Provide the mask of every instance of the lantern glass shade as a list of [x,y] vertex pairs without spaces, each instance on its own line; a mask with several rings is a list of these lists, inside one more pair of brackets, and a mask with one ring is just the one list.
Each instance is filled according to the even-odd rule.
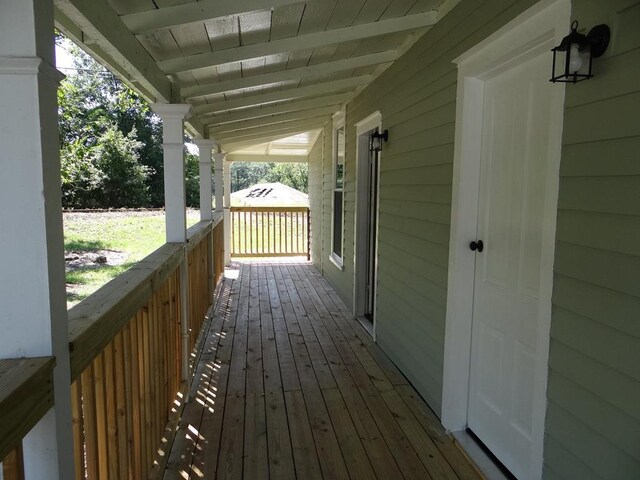
[[610,35],[609,27],[605,25],[599,25],[590,30],[588,36],[577,32],[578,22],[574,21],[571,26],[571,32],[563,39],[559,45],[552,49],[553,55],[553,62],[551,82],[576,83],[593,77],[592,66],[593,59],[602,55],[608,46]]

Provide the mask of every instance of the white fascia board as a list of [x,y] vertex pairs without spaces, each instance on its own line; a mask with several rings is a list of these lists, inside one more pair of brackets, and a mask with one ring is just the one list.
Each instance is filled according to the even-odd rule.
[[121,19],[131,32],[136,35],[190,23],[267,10],[273,10],[273,8],[304,3],[304,0],[271,0],[266,4],[261,0],[235,0],[231,1],[209,0],[200,0],[202,1],[171,6],[123,15]]
[[243,46],[187,56],[173,58],[158,62],[158,66],[166,73],[176,73],[257,58],[280,53],[319,47],[411,30],[434,25],[437,20],[437,10],[423,13],[347,27],[250,45]]
[[393,62],[398,56],[395,50],[387,51],[316,64],[309,66],[252,76],[220,82],[215,82],[182,88],[181,93],[186,99],[206,95],[231,92],[237,90],[292,80],[301,79],[369,66]]
[[263,94],[252,95],[232,100],[201,105],[194,108],[196,114],[211,113],[219,112],[287,100],[343,90],[347,90],[361,85],[365,85],[369,83],[372,78],[368,75],[361,75],[363,76],[354,77],[311,85],[302,87],[294,88]]

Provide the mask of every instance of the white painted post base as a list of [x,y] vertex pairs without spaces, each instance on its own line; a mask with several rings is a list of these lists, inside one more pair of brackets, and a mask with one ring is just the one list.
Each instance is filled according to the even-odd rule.
[[71,424],[70,374],[66,299],[57,106],[57,85],[63,77],[54,67],[54,14],[52,0],[3,0],[0,7],[0,157],[2,172],[0,176],[0,261],[0,303],[2,310],[0,317],[0,358],[55,356],[57,361],[54,371],[54,406],[24,438],[23,445],[26,479],[74,479],[73,443]]

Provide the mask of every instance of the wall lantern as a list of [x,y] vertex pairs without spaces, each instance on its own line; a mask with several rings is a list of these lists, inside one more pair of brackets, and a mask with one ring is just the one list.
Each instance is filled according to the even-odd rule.
[[382,149],[383,140],[386,143],[388,140],[388,130],[385,130],[381,133],[376,130],[371,136],[370,147],[371,151],[380,152]]
[[574,21],[571,26],[571,32],[561,41],[560,45],[552,49],[553,55],[553,62],[551,82],[575,83],[592,78],[592,59],[600,57],[605,51],[610,41],[610,28],[604,24],[598,25],[592,28],[587,35],[577,33],[578,22]]

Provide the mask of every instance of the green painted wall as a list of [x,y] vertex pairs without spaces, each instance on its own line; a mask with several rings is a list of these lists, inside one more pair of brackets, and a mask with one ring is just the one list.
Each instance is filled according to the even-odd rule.
[[640,3],[636,0],[575,0],[571,16],[587,27],[606,22],[612,29],[612,42],[606,54],[594,63],[596,76],[587,82],[567,87],[560,184],[554,285],[545,451],[545,478],[616,479],[640,479]]
[[491,0],[487,1],[463,1],[429,31],[390,68],[347,105],[347,151],[346,162],[347,180],[346,213],[348,246],[345,257],[348,264],[345,273],[351,283],[353,276],[353,235],[355,196],[355,123],[377,110],[381,111],[383,127],[389,130],[389,138],[381,157],[377,317],[377,339],[379,344],[402,370],[439,416],[441,411],[445,314],[446,306],[455,122],[457,70],[452,61],[533,4],[532,0],[524,1]]
[[[640,479],[640,3],[636,0],[573,0],[571,16],[587,27],[606,21],[614,30],[611,48],[595,64],[596,78],[567,88],[558,216],[545,447],[544,479]],[[350,306],[352,301],[355,206],[355,123],[378,109],[391,138],[382,155],[380,203],[378,314],[378,343],[400,368],[439,416],[441,411],[443,351],[446,298],[457,70],[451,61],[531,6],[535,1],[464,0],[390,68],[347,105],[345,240],[345,271],[340,271],[329,261],[331,209],[331,128],[325,127],[323,159],[312,160],[322,164],[324,216],[323,246],[319,267]]]

